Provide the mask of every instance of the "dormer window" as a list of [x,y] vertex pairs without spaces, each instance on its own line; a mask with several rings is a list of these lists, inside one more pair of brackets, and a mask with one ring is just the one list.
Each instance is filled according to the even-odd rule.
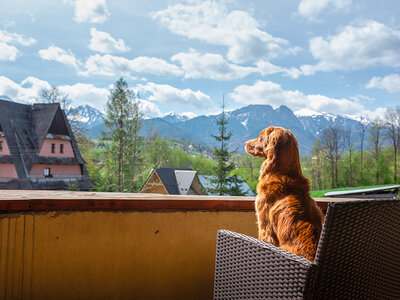
[[61,154],[65,152],[63,150],[64,146],[63,144],[60,144],[60,152]]
[[51,153],[55,153],[55,145],[53,142],[51,145]]
[[3,150],[3,141],[0,141],[0,152],[4,151]]

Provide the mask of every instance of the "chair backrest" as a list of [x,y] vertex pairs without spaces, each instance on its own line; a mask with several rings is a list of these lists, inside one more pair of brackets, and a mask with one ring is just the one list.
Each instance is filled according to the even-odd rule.
[[317,266],[315,281],[315,294],[317,299],[400,299],[400,200],[370,200],[368,201],[355,201],[331,203],[328,208],[325,222],[318,247],[315,262]]

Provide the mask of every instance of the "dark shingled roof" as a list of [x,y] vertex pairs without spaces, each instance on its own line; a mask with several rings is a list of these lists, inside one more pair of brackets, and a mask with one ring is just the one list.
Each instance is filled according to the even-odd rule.
[[180,194],[175,174],[175,170],[193,170],[190,168],[159,168],[155,170],[159,176],[167,190],[169,194],[174,194],[178,195]]
[[[19,179],[17,180],[21,189],[47,189],[45,180],[42,184],[37,184],[37,179],[34,183],[29,177],[29,172],[35,163],[72,164],[78,164],[82,165],[83,178],[81,188],[88,189],[87,187],[91,185],[86,168],[70,126],[65,114],[58,103],[50,104],[38,104],[28,105],[2,100],[0,98],[0,126],[1,130],[4,134],[7,144],[10,150],[10,156],[0,156],[0,162],[13,162]],[[67,135],[71,138],[71,144],[76,158],[61,158],[39,157],[38,154],[50,129],[53,133]],[[0,184],[0,188],[11,188],[17,184],[9,182],[7,186],[3,180]],[[64,188],[67,188],[67,182],[64,182]],[[60,184],[55,186],[61,186]]]

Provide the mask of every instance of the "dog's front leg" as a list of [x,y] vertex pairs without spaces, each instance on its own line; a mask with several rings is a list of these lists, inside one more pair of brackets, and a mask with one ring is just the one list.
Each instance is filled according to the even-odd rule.
[[279,246],[279,242],[276,235],[273,230],[272,225],[269,221],[268,215],[268,210],[266,209],[262,210],[257,213],[258,224],[258,228],[259,232],[258,237],[259,239],[272,244],[276,246]]

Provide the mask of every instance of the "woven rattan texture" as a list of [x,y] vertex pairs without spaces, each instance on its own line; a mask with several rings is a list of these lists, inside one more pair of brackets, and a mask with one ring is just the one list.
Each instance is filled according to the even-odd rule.
[[218,231],[217,245],[216,268],[214,295],[214,299],[303,299],[309,279],[312,278],[313,263],[303,258],[264,242],[250,237],[225,230]]
[[315,261],[317,265],[316,287],[315,294],[317,299],[400,299],[400,200],[379,200],[377,201],[358,201],[342,203],[333,203],[329,205],[326,220],[319,244]]
[[335,203],[331,203],[328,209],[324,226],[318,247],[315,263],[259,240],[243,235],[224,230],[218,231],[214,299],[400,299],[400,200],[372,200]]

